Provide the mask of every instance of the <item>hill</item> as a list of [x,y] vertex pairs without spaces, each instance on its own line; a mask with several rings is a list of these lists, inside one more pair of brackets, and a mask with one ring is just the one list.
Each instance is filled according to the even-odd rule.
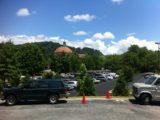
[[[58,47],[63,46],[61,44],[52,42],[37,42],[33,44],[36,44],[41,47],[45,50],[45,52],[49,54],[54,52]],[[96,55],[94,54],[99,55],[104,55],[98,50],[97,50],[90,48],[84,47],[86,48],[76,48],[68,46],[70,48],[77,53],[85,54],[92,55]]]

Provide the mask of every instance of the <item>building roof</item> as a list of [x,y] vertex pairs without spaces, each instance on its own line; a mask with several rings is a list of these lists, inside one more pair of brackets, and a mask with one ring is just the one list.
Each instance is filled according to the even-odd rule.
[[63,46],[60,47],[55,50],[55,53],[72,53],[72,50],[71,49],[67,47],[65,42],[63,42]]

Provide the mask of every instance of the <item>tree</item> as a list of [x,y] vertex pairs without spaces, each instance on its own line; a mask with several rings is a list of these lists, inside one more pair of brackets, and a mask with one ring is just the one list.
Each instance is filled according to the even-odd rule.
[[3,82],[4,81],[0,80],[0,94],[3,89]]
[[29,44],[25,44],[21,46],[20,46],[16,54],[16,58],[18,65],[18,66],[23,74],[25,75],[27,74],[32,75],[36,73],[38,73],[45,69],[47,66],[47,62],[46,62],[47,60],[44,51],[38,46],[34,44],[30,43],[31,44],[27,43]]
[[95,90],[94,82],[93,81],[89,75],[88,76],[87,70],[85,64],[81,64],[79,71],[80,74],[77,78],[78,84],[77,89],[78,95],[83,95],[84,92],[87,96],[92,96],[96,95]]
[[43,78],[48,79],[52,79],[53,77],[53,72],[51,71],[49,72],[43,72],[43,76],[42,74]]
[[129,94],[129,92],[125,78],[125,75],[123,70],[121,70],[120,73],[120,75],[116,83],[116,85],[114,89],[112,94],[115,96],[128,96]]
[[71,54],[60,53],[58,54],[53,54],[51,58],[51,65],[50,66],[52,70],[56,72],[61,73],[63,72],[64,73],[70,72],[71,70],[71,63],[70,58]]
[[15,59],[15,55],[16,51],[17,51],[15,46],[10,42],[8,43],[3,43],[5,44],[1,45],[0,52],[0,79],[4,81],[3,82],[7,80],[13,85],[15,85],[15,86],[19,84],[20,73],[18,67],[17,68],[17,63]]
[[111,71],[115,71],[115,72],[119,70],[121,68],[122,64],[122,55],[107,55],[105,59],[105,68],[111,70]]
[[134,72],[134,70],[129,66],[123,66],[122,70],[123,72],[123,77],[124,79],[127,83],[132,81],[133,76]]

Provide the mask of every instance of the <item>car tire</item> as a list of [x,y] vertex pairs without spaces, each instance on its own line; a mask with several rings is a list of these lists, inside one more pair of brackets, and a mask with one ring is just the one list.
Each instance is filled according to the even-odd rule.
[[150,104],[151,100],[151,96],[147,94],[142,94],[140,100],[141,100],[141,104],[146,105]]
[[13,95],[8,95],[6,99],[6,104],[9,106],[15,105],[17,102],[17,98]]
[[49,95],[48,100],[50,104],[56,104],[58,101],[58,96],[53,94],[51,95]]

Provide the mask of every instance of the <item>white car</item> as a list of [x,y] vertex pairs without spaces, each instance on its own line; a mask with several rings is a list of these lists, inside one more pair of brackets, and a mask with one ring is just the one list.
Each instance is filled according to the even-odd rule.
[[69,81],[67,84],[74,87],[75,89],[77,86],[77,81]]
[[96,85],[96,83],[100,83],[100,80],[98,80],[95,78],[93,78],[93,81]]
[[107,80],[113,80],[114,78],[114,77],[108,74],[109,75],[106,75]]

